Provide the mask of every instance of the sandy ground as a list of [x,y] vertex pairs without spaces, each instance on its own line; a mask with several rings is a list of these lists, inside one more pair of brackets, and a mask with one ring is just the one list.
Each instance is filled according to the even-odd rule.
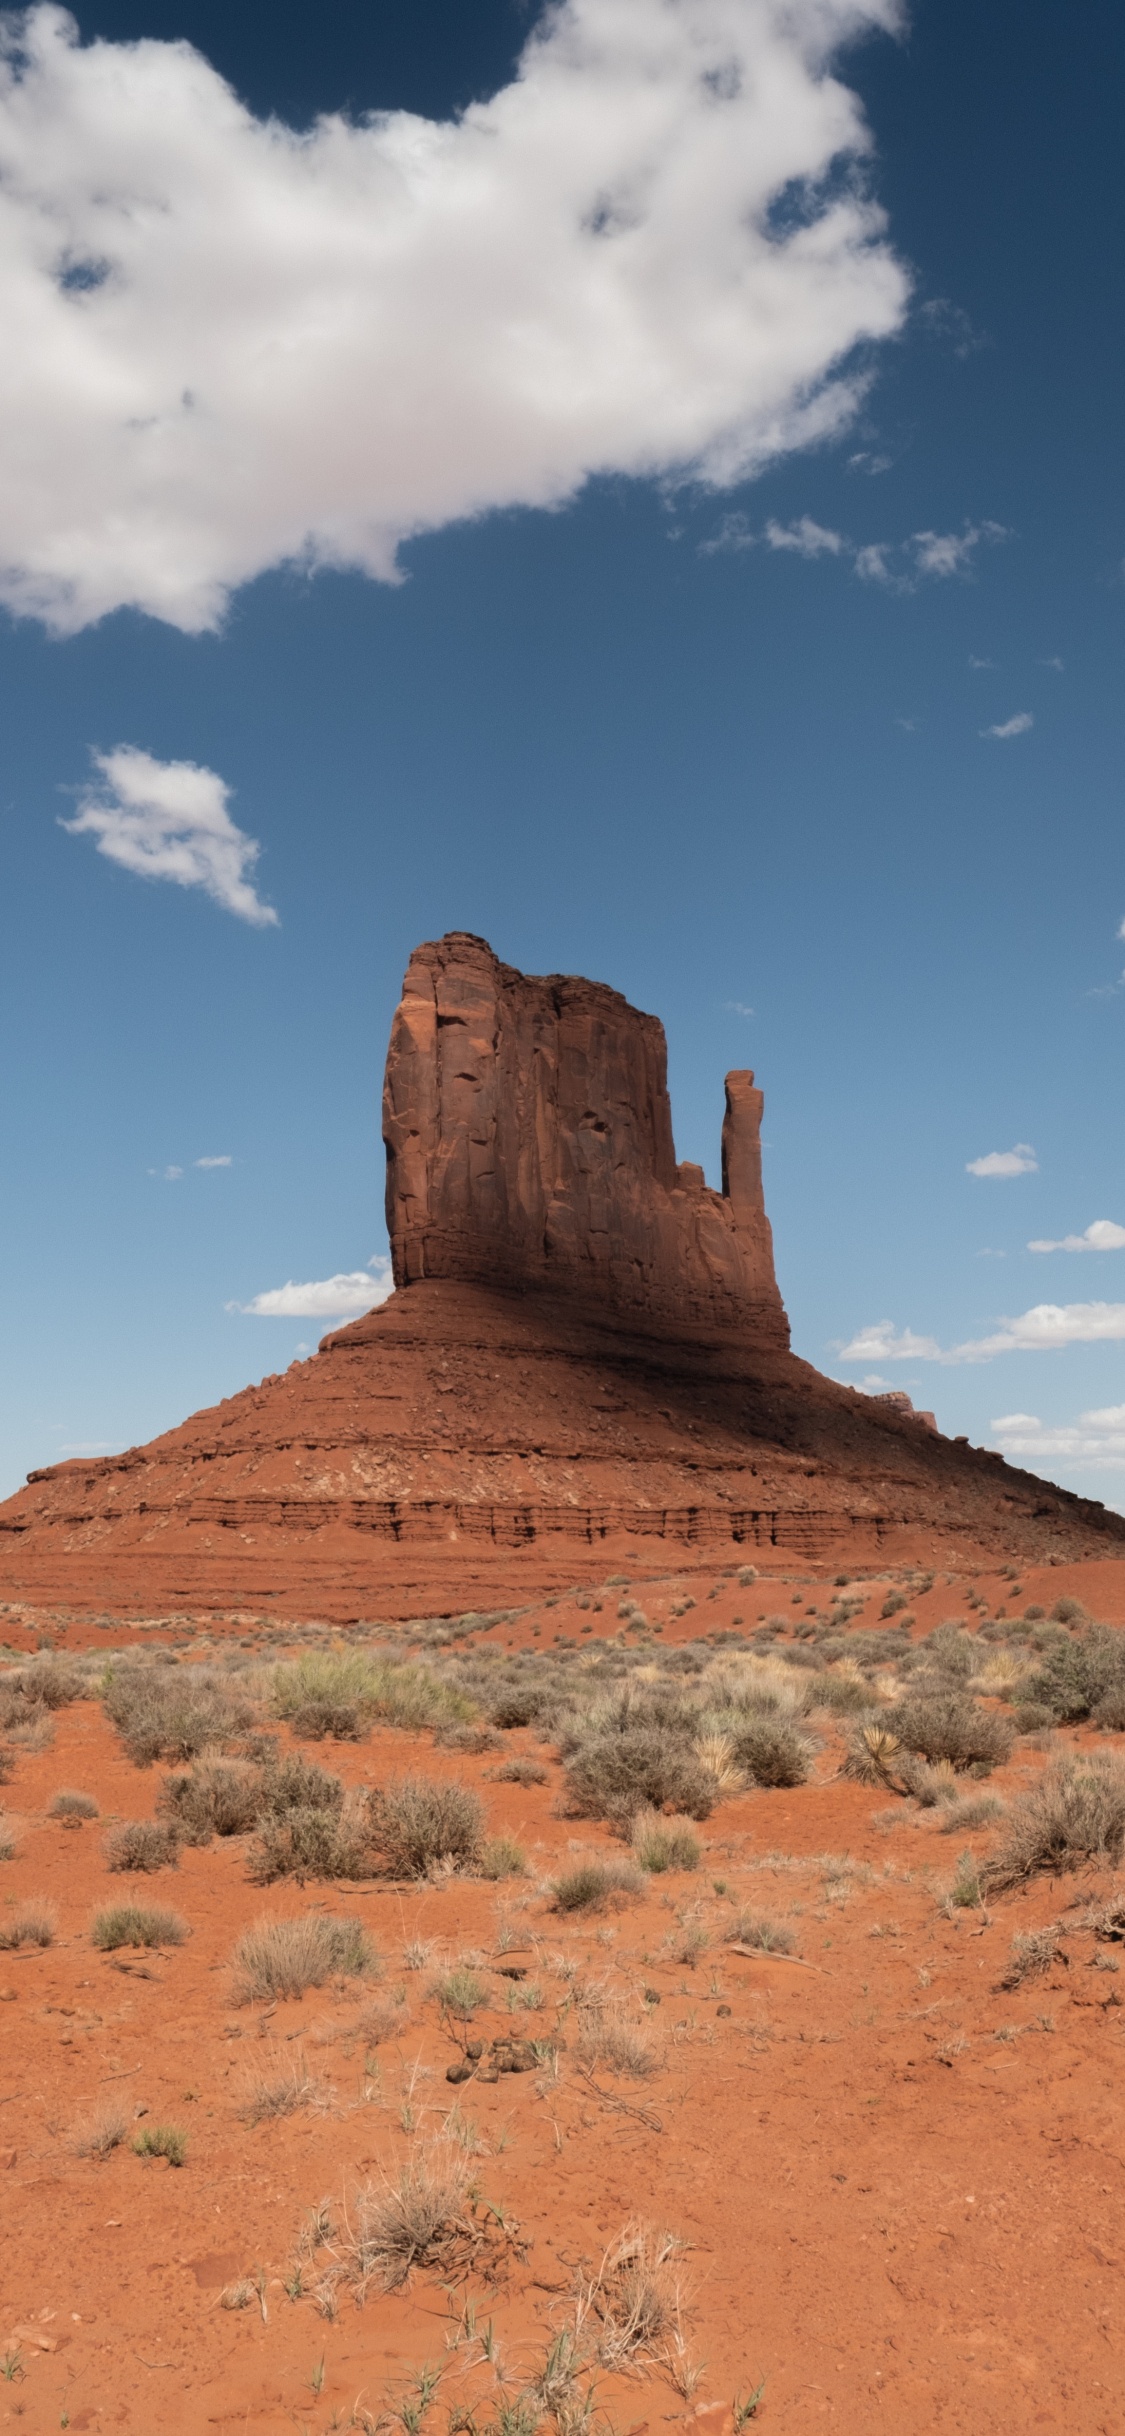
[[[96,1705],[62,1710],[50,1749],[22,1756],[0,1797],[15,1856],[0,1863],[0,1926],[22,1900],[46,1898],[59,1922],[49,1949],[0,1954],[0,2426],[161,2432],[327,2430],[384,2423],[440,2436],[470,2408],[481,2430],[532,2375],[572,2314],[576,2281],[637,2220],[681,2242],[683,2351],[598,2376],[596,2406],[623,2436],[687,2425],[731,2436],[737,2401],[763,2388],[754,2423],[779,2431],[958,2430],[976,2436],[1036,2427],[1119,2436],[1125,2413],[1119,2322],[1125,2255],[1125,1970],[1078,1923],[1109,1877],[1046,1879],[985,1909],[947,1903],[960,1851],[985,1852],[993,1830],[944,1835],[940,1817],[839,1779],[840,1735],[826,1726],[812,1784],[725,1801],[701,1830],[703,1864],[600,1916],[571,1922],[553,1911],[550,1880],[576,1853],[621,1851],[607,1830],[558,1816],[560,1765],[527,1731],[503,1739],[547,1764],[548,1783],[524,1788],[491,1780],[496,1754],[455,1758],[424,1737],[386,1731],[315,1754],[353,1784],[419,1767],[479,1786],[493,1830],[517,1835],[531,1865],[527,1879],[401,1887],[253,1886],[244,1842],[217,1843],[153,1878],[109,1876],[101,1852],[106,1821],[151,1816],[163,1769],[135,1769]],[[394,2177],[451,2129],[481,2195],[506,2228],[465,2283],[426,2272],[326,2318],[311,2291],[323,2251],[292,2290],[301,2226],[324,2199],[339,2230],[364,2182]],[[353,1981],[270,2007],[236,2003],[229,1957],[248,1923],[310,1909],[363,1919],[381,1959],[377,1996],[404,1994],[400,2028],[373,2047],[362,2020],[374,1992]],[[717,1584],[693,1573],[694,1610],[671,1620],[681,1580],[644,1584],[645,1610],[666,1643],[827,1604],[824,1577]],[[510,2029],[563,2041],[556,2063],[490,2083],[446,2081],[461,2049],[430,1989],[435,1973],[470,1953],[489,1992],[467,2035],[488,2042]],[[1125,1562],[1101,1562],[974,1580],[990,1611],[1077,1595],[1100,1620],[1125,1623]],[[597,1982],[646,2028],[653,2068],[641,2078],[585,2069],[577,2049],[574,1990]],[[192,1932],[179,1949],[100,1955],[88,1932],[97,1905],[126,1899],[174,1905]],[[596,1615],[565,1598],[491,1632],[505,1646],[621,1631],[613,1591]],[[1063,1919],[1063,1961],[1015,1991],[1001,1989],[1014,1933]],[[798,1960],[733,1955],[725,1943],[735,1911],[749,1906],[790,1926]],[[9,1612],[0,1621],[11,1648],[110,1642],[105,1627]],[[258,2085],[295,2072],[318,2084],[311,2105],[277,2120],[247,2120]],[[943,1578],[911,1604],[919,1633],[965,1610],[966,1583]],[[174,2123],[188,2138],[183,2167],[137,2157],[130,2142],[146,2124]],[[121,2107],[127,2137],[103,2160],[78,2153],[83,2125],[105,2104]],[[101,1818],[70,1829],[46,1815],[60,1786],[94,1795]],[[1010,1797],[1045,1764],[1026,1740],[989,1788]],[[418,2377],[427,2364],[442,2374],[419,2422]],[[254,2287],[241,2310],[220,2298],[240,2278]],[[1080,1728],[1057,1743],[1105,1746],[1106,1738]]]

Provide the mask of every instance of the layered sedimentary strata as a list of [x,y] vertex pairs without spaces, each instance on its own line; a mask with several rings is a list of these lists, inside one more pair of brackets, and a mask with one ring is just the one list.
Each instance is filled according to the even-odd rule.
[[663,1026],[604,985],[568,976],[529,977],[502,963],[483,940],[459,932],[419,948],[411,959],[390,1037],[382,1123],[387,1151],[386,1211],[396,1286],[426,1278],[548,1291],[632,1316],[648,1330],[666,1325],[734,1328],[766,1346],[787,1348],[788,1326],[775,1279],[772,1239],[763,1199],[760,1145],[762,1098],[749,1071],[728,1074],[722,1138],[722,1192],[709,1190],[700,1167],[675,1160]]
[[483,942],[456,933],[412,958],[387,1062],[388,1213],[398,1289],[385,1305],[326,1338],[317,1354],[137,1450],[39,1471],[0,1511],[0,1597],[131,1614],[250,1609],[335,1620],[492,1607],[627,1565],[633,1574],[750,1558],[760,1564],[968,1563],[1120,1553],[1125,1521],[934,1431],[931,1418],[831,1383],[790,1353],[760,1186],[760,1096],[749,1073],[728,1076],[721,1194],[674,1158],[661,1026],[603,986],[568,978],[530,979],[499,963]]

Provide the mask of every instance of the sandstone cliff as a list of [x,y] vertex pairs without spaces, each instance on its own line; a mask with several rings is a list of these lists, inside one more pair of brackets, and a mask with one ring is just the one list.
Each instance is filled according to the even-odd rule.
[[391,1034],[384,1089],[383,1130],[387,1153],[386,1213],[397,1286],[425,1277],[527,1290],[540,1288],[633,1316],[639,1324],[734,1328],[765,1346],[786,1349],[789,1329],[774,1275],[772,1239],[763,1199],[759,1135],[763,1100],[749,1071],[728,1074],[722,1140],[722,1192],[708,1190],[700,1167],[675,1161],[663,1026],[604,985],[569,976],[529,977],[500,962],[483,939],[457,932],[419,948],[411,959]]

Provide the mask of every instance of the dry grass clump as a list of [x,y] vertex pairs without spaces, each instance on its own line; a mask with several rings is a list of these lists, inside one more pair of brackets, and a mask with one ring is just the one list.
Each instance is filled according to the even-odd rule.
[[56,1711],[82,1698],[88,1691],[87,1678],[79,1666],[53,1653],[42,1653],[15,1669],[6,1670],[0,1680],[0,1727],[7,1731],[10,1723],[20,1723],[20,1712],[40,1710]]
[[53,1944],[57,1928],[57,1915],[53,1905],[46,1901],[33,1899],[21,1904],[0,1926],[0,1950],[11,1951],[34,1947],[45,1949]]
[[374,2280],[388,2293],[407,2283],[413,2268],[441,2266],[451,2247],[470,2230],[466,2215],[469,2160],[449,2143],[434,2143],[428,2150],[418,2150],[400,2169],[396,2178],[368,2184],[357,2193],[338,2250],[342,2275],[360,2301]]
[[171,2167],[181,2168],[187,2160],[187,2136],[177,2127],[169,2125],[145,2126],[132,2142],[133,2153],[144,2159],[165,2158]]
[[478,1865],[478,1874],[487,1881],[496,1882],[515,1876],[526,1876],[528,1867],[526,1855],[517,1840],[511,1836],[501,1835],[486,1840],[481,1849]]
[[999,1892],[1043,1872],[1066,1873],[1091,1862],[1119,1861],[1125,1844],[1125,1764],[1108,1754],[1098,1753],[1078,1757],[1064,1756],[1048,1767],[1036,1785],[1013,1803],[1004,1837],[982,1871],[982,1886]]
[[683,2359],[683,2291],[677,2264],[683,2245],[672,2236],[633,2223],[607,2249],[595,2274],[579,2274],[575,2332],[588,2339],[600,2366],[617,2370],[641,2358],[653,2359],[666,2367],[677,2368]]
[[376,1957],[361,1922],[312,1913],[285,1919],[264,1916],[241,1936],[232,1956],[237,2001],[247,2002],[300,1997],[311,1987],[324,1985],[331,1978],[360,1977],[377,1969]]
[[543,1764],[531,1758],[515,1757],[505,1761],[490,1772],[494,1781],[514,1783],[524,1787],[543,1784],[548,1781],[549,1771]]
[[629,2013],[623,2005],[595,1996],[587,1996],[581,2007],[578,2041],[578,2053],[581,2061],[592,2068],[603,2067],[625,2077],[639,2079],[651,2076],[659,2061],[659,2050],[646,2022]]
[[107,1868],[112,1872],[153,1872],[178,1865],[181,1838],[176,1826],[170,1822],[155,1820],[126,1822],[110,1830],[103,1841],[103,1853]]
[[669,1809],[700,1821],[710,1816],[718,1793],[717,1781],[686,1739],[658,1725],[626,1726],[619,1731],[597,1736],[576,1751],[566,1767],[566,1802],[570,1815],[628,1822],[642,1809]]
[[364,2007],[352,2027],[352,2034],[368,2049],[373,2049],[402,2033],[409,2024],[410,2014],[403,1995],[388,1994],[373,2001]]
[[114,1951],[121,1947],[146,1948],[177,1946],[183,1943],[190,1933],[187,1925],[177,1913],[167,1908],[120,1904],[97,1911],[91,1924],[91,1941],[99,1951]]
[[297,2060],[283,2073],[276,2075],[252,2074],[245,2088],[240,2111],[248,2124],[254,2127],[265,2121],[276,2121],[309,2108],[324,2106],[328,2096],[326,2085],[308,2073],[302,2061]]
[[393,1877],[422,1878],[439,1869],[471,1870],[479,1862],[484,1838],[484,1813],[480,1798],[470,1787],[412,1775],[371,1793],[368,1799],[368,1833],[380,1873]]
[[692,1871],[698,1868],[701,1855],[701,1843],[688,1822],[662,1818],[658,1813],[646,1811],[638,1814],[633,1824],[632,1849],[635,1860],[647,1874],[656,1875],[679,1871]]
[[127,2119],[120,2107],[111,2101],[105,2101],[95,2109],[92,2115],[76,2126],[71,2143],[76,2155],[103,2159],[120,2146],[126,2136]]
[[255,1825],[262,1802],[262,1772],[251,1764],[223,1758],[202,1759],[188,1772],[168,1775],[158,1797],[158,1809],[173,1823],[180,1838],[193,1846],[206,1846],[214,1836],[227,1837],[246,1833]]
[[459,2020],[466,2021],[487,2002],[489,1991],[488,1983],[470,1966],[462,1964],[455,1966],[436,1980],[429,1991],[437,1999],[444,2010]]
[[1012,1941],[1012,1959],[999,1984],[1002,1989],[1011,1991],[1047,1971],[1057,1958],[1060,1946],[1060,1930],[1056,1924],[1051,1924],[1039,1930],[1015,1935]]
[[745,1946],[764,1953],[792,1954],[796,1943],[794,1933],[786,1924],[766,1915],[744,1912],[738,1915],[725,1932],[725,1940],[728,1944]]
[[363,1650],[304,1652],[297,1660],[284,1662],[272,1670],[272,1702],[276,1715],[293,1723],[294,1730],[354,1739],[377,1718],[410,1731],[472,1721],[475,1713],[474,1703],[456,1686],[423,1665],[378,1658]]
[[93,1797],[83,1792],[69,1789],[61,1789],[53,1796],[48,1808],[48,1815],[63,1822],[76,1824],[99,1817],[99,1805]]
[[217,1748],[246,1732],[254,1717],[253,1704],[245,1691],[215,1669],[191,1665],[147,1666],[129,1662],[111,1667],[102,1692],[104,1710],[116,1728],[130,1757],[140,1766],[148,1766],[159,1757],[188,1762],[204,1750]]
[[949,1806],[941,1822],[940,1833],[945,1834],[969,1831],[994,1821],[1005,1814],[1005,1805],[996,1795],[986,1794],[974,1799],[957,1800]]
[[643,1893],[646,1881],[643,1874],[632,1862],[589,1860],[578,1865],[555,1880],[552,1889],[554,1910],[563,1913],[600,1910],[613,1900]]
[[945,1761],[958,1770],[974,1768],[984,1771],[1009,1759],[1015,1737],[1009,1719],[982,1709],[970,1696],[958,1690],[928,1695],[924,1693],[900,1701],[885,1713],[885,1730],[895,1736],[904,1749],[918,1754],[931,1764]]
[[736,1759],[734,1740],[728,1732],[713,1730],[699,1734],[694,1744],[695,1754],[706,1772],[713,1780],[716,1791],[719,1796],[737,1793],[745,1789],[745,1779]]
[[812,1705],[840,1715],[855,1715],[876,1709],[881,1705],[879,1692],[853,1662],[845,1660],[813,1677]]

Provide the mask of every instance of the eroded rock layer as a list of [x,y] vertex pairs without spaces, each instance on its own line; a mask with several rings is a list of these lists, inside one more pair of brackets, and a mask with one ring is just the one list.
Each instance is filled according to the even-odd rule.
[[0,1597],[128,1615],[247,1610],[336,1621],[497,1607],[627,1565],[632,1576],[749,1560],[765,1566],[1069,1559],[1121,1552],[1125,1521],[934,1431],[922,1418],[830,1382],[790,1353],[762,1197],[758,1137],[762,1101],[748,1073],[728,1076],[721,1194],[674,1158],[662,1028],[609,989],[577,979],[532,980],[499,963],[483,942],[458,934],[416,952],[392,1032],[384,1102],[389,1218],[398,1290],[383,1307],[325,1339],[318,1353],[136,1450],[39,1471],[0,1511]]

